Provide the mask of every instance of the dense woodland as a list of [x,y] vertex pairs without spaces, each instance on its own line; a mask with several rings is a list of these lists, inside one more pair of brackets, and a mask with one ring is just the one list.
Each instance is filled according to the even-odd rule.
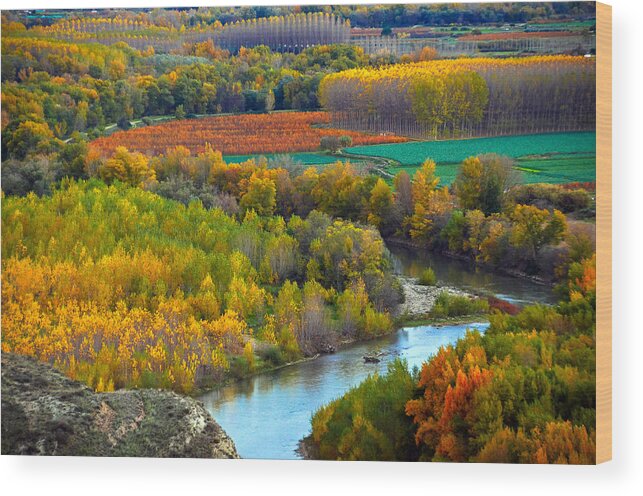
[[254,175],[241,202],[246,212],[239,221],[218,209],[205,209],[199,201],[184,205],[123,184],[109,187],[100,182],[66,182],[49,197],[10,197],[3,200],[2,350],[32,355],[49,362],[100,391],[126,387],[166,387],[185,392],[222,379],[232,366],[232,373],[243,375],[255,369],[255,353],[274,365],[336,346],[339,339],[365,338],[390,331],[392,323],[387,312],[400,298],[383,242],[375,229],[329,218],[324,213],[312,213],[306,220],[294,215],[287,221],[264,210],[252,195],[271,197],[274,205],[274,185]]
[[[390,182],[346,160],[308,169],[286,155],[227,163],[222,154],[269,153],[326,148],[330,155],[351,144],[397,142],[414,135],[433,138],[593,128],[596,68],[592,58],[566,56],[437,60],[435,51],[425,50],[402,57],[384,53],[368,56],[357,46],[327,43],[346,36],[346,25],[383,28],[420,24],[515,22],[593,15],[586,3],[462,5],[217,8],[104,12],[94,18],[77,13],[57,22],[2,13],[2,351],[36,356],[99,391],[138,387],[160,387],[191,394],[220,382],[337,349],[341,344],[391,333],[404,319],[395,313],[404,296],[384,240],[442,253],[494,269],[558,284],[559,305],[519,308],[502,301],[440,295],[430,319],[487,313],[492,324],[484,334],[471,333],[412,371],[397,361],[386,375],[372,377],[314,414],[311,444],[322,459],[422,460],[587,463],[593,461],[595,440],[595,242],[593,185],[523,185],[511,159],[493,153],[464,159],[452,187],[441,187],[430,156],[413,175],[401,171]],[[242,47],[260,28],[267,32],[273,46]],[[227,50],[206,34],[227,33]],[[155,49],[152,39],[169,41],[165,54]],[[436,283],[429,273],[424,284]]]
[[[38,355],[97,388],[158,385],[185,391],[223,378],[228,370],[241,375],[254,368],[255,350],[267,362],[276,363],[334,348],[340,341],[379,335],[392,330],[390,313],[402,299],[381,235],[406,236],[422,248],[445,249],[491,265],[514,268],[552,278],[562,278],[564,267],[581,262],[593,252],[593,230],[571,228],[559,207],[577,211],[587,205],[589,195],[583,190],[567,191],[560,187],[529,188],[525,198],[549,198],[551,210],[514,202],[516,197],[503,194],[507,171],[502,157],[488,156],[465,160],[453,194],[446,188],[438,189],[432,161],[425,163],[412,180],[404,172],[396,177],[394,191],[382,179],[357,173],[349,164],[339,162],[322,170],[270,167],[265,163],[226,164],[218,152],[208,150],[195,156],[180,147],[150,161],[146,156],[119,148],[111,158],[99,162],[95,174],[113,187],[94,181],[77,183],[66,179],[50,196],[5,197],[3,201],[3,350]],[[136,186],[189,204],[165,200]]]
[[593,59],[580,57],[559,56],[500,59],[488,58],[462,59],[391,65],[377,68],[358,68],[333,74],[324,78],[320,86],[321,105],[332,111],[334,123],[340,127],[376,132],[390,132],[424,138],[445,138],[593,129],[595,125],[595,63]]
[[207,42],[192,47],[189,55],[156,55],[137,51],[124,44],[107,47],[99,44],[77,44],[40,39],[3,37],[2,92],[3,131],[2,136],[3,157],[23,158],[27,155],[59,150],[75,132],[74,141],[96,137],[108,126],[116,124],[125,129],[130,127],[130,121],[148,116],[169,115],[183,117],[198,114],[253,111],[258,112],[283,109],[309,110],[318,108],[317,89],[320,80],[327,71],[340,70],[370,63],[359,49],[340,46],[312,48],[298,55],[273,53],[266,47],[244,50],[234,57]]

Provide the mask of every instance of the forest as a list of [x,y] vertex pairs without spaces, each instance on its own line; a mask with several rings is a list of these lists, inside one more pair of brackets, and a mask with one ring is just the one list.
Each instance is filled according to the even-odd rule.
[[[374,37],[400,44],[410,39],[485,43],[550,37],[592,36],[593,11],[586,3],[553,3],[266,7],[69,11],[57,13],[2,12],[2,352],[33,356],[99,392],[155,387],[197,397],[287,366],[291,370],[362,344],[395,337],[404,326],[488,324],[434,348],[416,369],[400,358],[390,361],[387,372],[362,375],[326,404],[307,404],[307,452],[320,459],[548,463],[592,463],[595,455],[595,323],[596,293],[595,186],[589,175],[570,181],[564,173],[553,184],[533,183],[528,161],[582,160],[595,152],[595,54],[561,45],[548,55],[528,49],[451,58],[421,43],[413,51],[366,50],[354,39]],[[395,247],[460,262],[468,275],[526,281],[554,298],[527,302],[497,289],[458,287],[427,266],[417,278],[405,273]],[[520,136],[522,145],[487,141],[490,153],[472,152],[470,137]],[[412,315],[403,305],[419,293],[429,309]],[[322,157],[309,167],[296,159],[300,151]],[[362,355],[351,373],[380,356]],[[574,137],[590,144],[579,150],[569,144]],[[450,178],[440,178],[448,162]]]
[[320,97],[322,105],[333,113],[333,123],[339,127],[377,132],[389,132],[428,139],[479,136],[593,129],[595,125],[594,105],[595,97],[595,62],[585,57],[548,56],[504,59],[488,58],[461,59],[392,65],[371,69],[357,68],[325,76],[320,85]]
[[[2,350],[38,356],[100,391],[126,387],[165,387],[184,392],[222,379],[228,371],[243,375],[256,367],[255,354],[275,365],[337,345],[337,340],[388,333],[392,324],[387,312],[398,297],[383,242],[376,230],[313,213],[305,221],[299,217],[259,216],[250,208],[240,221],[218,209],[205,209],[199,201],[184,205],[123,184],[109,187],[98,181],[65,183],[49,197],[4,198],[3,203]],[[264,179],[250,180],[250,195],[263,192]]]

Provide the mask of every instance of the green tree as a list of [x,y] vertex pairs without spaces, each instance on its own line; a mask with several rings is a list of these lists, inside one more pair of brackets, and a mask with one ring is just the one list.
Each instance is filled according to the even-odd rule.
[[18,125],[17,129],[8,140],[7,145],[7,149],[10,156],[23,161],[28,155],[42,153],[47,153],[53,150],[56,144],[53,133],[47,124],[43,122],[25,121]]
[[541,210],[536,207],[527,205],[516,205],[511,215],[513,225],[510,237],[511,244],[517,247],[522,248],[528,251],[532,261],[536,261],[540,251],[545,245],[552,244],[556,244],[562,241],[567,229],[567,224],[564,214],[557,210],[551,212],[547,210]]
[[273,214],[276,206],[276,187],[274,181],[268,178],[262,178],[253,173],[249,181],[246,193],[241,197],[240,206],[244,212],[254,210],[259,216],[269,216]]
[[186,115],[183,104],[181,104],[176,106],[175,115],[176,119],[185,119]]
[[383,179],[379,178],[371,191],[369,202],[369,207],[368,222],[376,226],[384,236],[392,233],[395,227],[391,225],[393,202],[393,195],[390,188]]
[[514,168],[514,163],[510,158],[494,154],[486,154],[478,157],[468,157],[462,164],[453,186],[461,207],[470,210],[479,209],[487,215],[501,211],[505,192],[518,181],[517,174]]

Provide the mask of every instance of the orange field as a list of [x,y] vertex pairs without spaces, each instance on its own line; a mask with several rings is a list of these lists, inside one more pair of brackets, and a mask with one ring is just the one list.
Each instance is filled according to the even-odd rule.
[[519,39],[542,38],[551,38],[573,36],[578,36],[578,33],[567,31],[543,31],[539,32],[535,31],[533,32],[508,32],[486,33],[475,35],[470,34],[458,37],[458,41],[493,41]]
[[157,125],[116,132],[106,137],[99,138],[91,142],[91,146],[103,155],[109,155],[119,146],[124,146],[131,151],[137,151],[150,155],[165,153],[166,149],[179,145],[187,147],[194,153],[203,152],[207,143],[225,155],[241,155],[257,153],[267,154],[312,151],[319,150],[320,140],[323,136],[351,136],[354,145],[361,145],[404,142],[407,138],[391,135],[376,135],[353,131],[322,127],[330,124],[330,115],[325,112],[289,112],[268,114],[250,114],[210,117],[172,121]]

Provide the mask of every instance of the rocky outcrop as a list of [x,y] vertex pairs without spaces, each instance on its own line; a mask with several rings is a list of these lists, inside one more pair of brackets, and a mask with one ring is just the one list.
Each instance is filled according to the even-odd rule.
[[403,303],[398,306],[397,315],[406,315],[410,317],[419,317],[426,316],[432,309],[439,294],[445,292],[455,295],[466,296],[471,296],[466,292],[453,287],[443,286],[426,286],[418,284],[418,279],[406,276],[399,275],[398,278],[403,290],[405,299]]
[[238,458],[234,443],[198,401],[164,390],[125,390],[108,393],[96,393],[81,383],[71,380],[51,367],[26,356],[2,353],[2,454],[41,455],[224,458]]

